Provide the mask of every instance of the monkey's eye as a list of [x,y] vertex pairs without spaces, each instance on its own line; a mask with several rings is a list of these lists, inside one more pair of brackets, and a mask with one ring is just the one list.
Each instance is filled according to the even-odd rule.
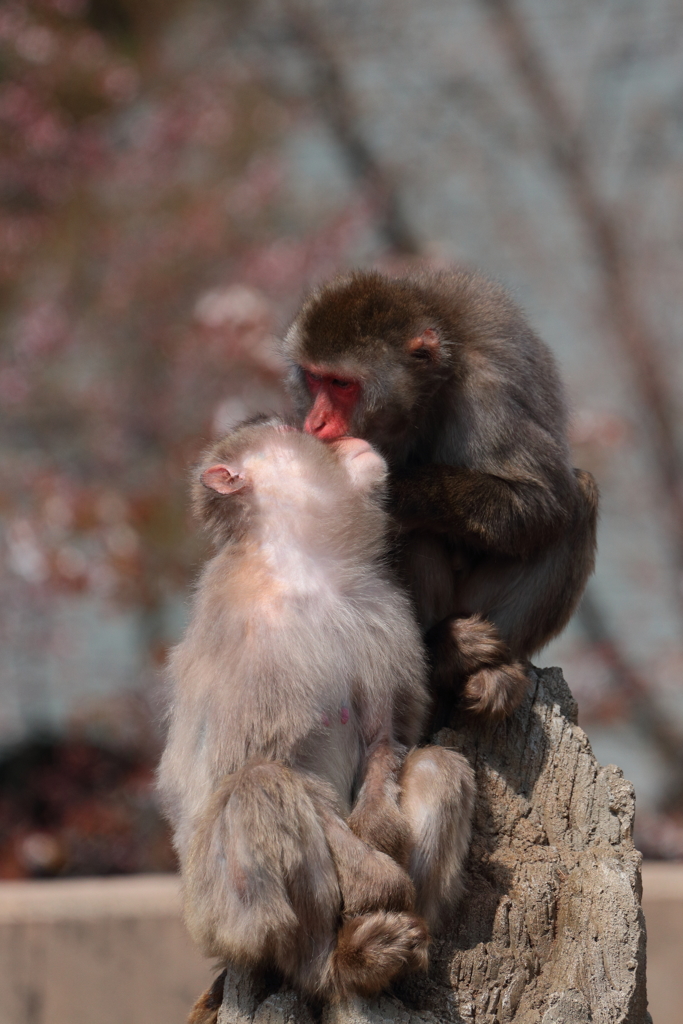
[[315,374],[308,370],[304,370],[305,380],[310,392],[314,394],[319,390],[322,384],[322,376]]
[[337,379],[333,379],[331,383],[335,387],[343,389],[347,389],[351,386],[351,382],[347,380]]

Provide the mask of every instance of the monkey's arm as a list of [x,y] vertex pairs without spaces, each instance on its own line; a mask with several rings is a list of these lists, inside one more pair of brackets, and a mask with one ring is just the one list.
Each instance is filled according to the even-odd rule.
[[528,557],[560,538],[571,522],[576,500],[576,487],[573,479],[558,470],[550,483],[509,479],[471,469],[434,463],[396,472],[391,481],[390,508],[400,523],[412,528],[421,528],[455,535],[474,547],[504,555]]
[[406,751],[387,738],[381,738],[369,753],[364,780],[352,811],[348,819],[348,825],[355,834],[371,846],[387,854],[404,867],[410,851],[410,830],[399,806],[400,790],[398,779]]

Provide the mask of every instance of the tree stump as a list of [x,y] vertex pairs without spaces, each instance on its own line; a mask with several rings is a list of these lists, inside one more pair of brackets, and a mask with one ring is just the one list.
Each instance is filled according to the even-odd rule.
[[408,976],[387,995],[371,1001],[313,1010],[291,991],[257,991],[253,984],[232,971],[227,973],[217,1024],[315,1024],[347,1024],[420,1024],[513,1024],[652,1024],[646,1008],[644,919],[641,908],[640,855],[633,846],[634,791],[616,766],[599,767],[583,730],[576,723],[576,705],[559,669],[531,670],[532,685],[524,703],[511,719],[494,727],[474,724],[441,730],[433,741],[462,752],[477,771],[477,798],[465,893],[444,936],[432,943],[428,976]]

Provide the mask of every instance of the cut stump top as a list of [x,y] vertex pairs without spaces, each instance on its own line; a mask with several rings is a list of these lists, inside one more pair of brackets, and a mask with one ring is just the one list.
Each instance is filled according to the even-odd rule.
[[[323,1024],[436,1024],[648,1024],[645,981],[645,931],[641,905],[640,855],[633,846],[634,791],[617,766],[599,767],[584,731],[577,724],[577,706],[559,669],[531,669],[531,688],[524,702],[510,719],[495,726],[469,722],[439,731],[433,741],[464,753],[476,771],[477,796],[465,891],[443,936],[432,944],[429,975],[406,977],[388,996],[323,1009]],[[244,979],[229,970],[218,1024],[314,1024],[310,1010],[293,992],[256,993]]]

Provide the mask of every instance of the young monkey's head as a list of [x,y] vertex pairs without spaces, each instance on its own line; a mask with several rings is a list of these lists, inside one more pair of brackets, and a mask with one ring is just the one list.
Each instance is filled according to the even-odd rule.
[[361,527],[374,536],[384,533],[385,519],[383,501],[387,467],[383,458],[364,440],[348,436],[327,444],[276,419],[272,418],[244,424],[219,440],[203,454],[193,486],[193,505],[195,513],[212,534],[217,543],[238,539],[267,525],[310,538],[311,543],[329,543]]

